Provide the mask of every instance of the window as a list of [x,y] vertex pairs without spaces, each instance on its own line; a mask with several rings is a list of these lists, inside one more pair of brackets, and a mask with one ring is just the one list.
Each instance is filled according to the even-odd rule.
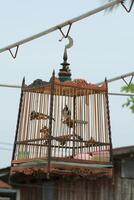
[[121,165],[121,177],[124,178],[134,178],[134,160],[122,160]]

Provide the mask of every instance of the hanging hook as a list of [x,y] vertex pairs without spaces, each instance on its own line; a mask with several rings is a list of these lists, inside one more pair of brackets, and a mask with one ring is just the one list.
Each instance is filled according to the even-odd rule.
[[62,35],[62,38],[58,41],[62,41],[63,38],[67,38],[69,34],[72,24],[71,22],[69,25],[69,27],[66,34],[63,32],[61,27],[58,27],[58,28]]
[[[69,42],[66,46],[65,44],[65,49],[71,48],[73,45],[73,41],[72,37],[68,35],[66,38],[70,41]],[[62,37],[59,41],[61,42],[65,37]]]
[[15,59],[17,55],[19,47],[19,45],[17,45],[16,48],[14,55],[12,51],[10,50],[12,49],[8,49],[13,59],[14,58]]
[[71,48],[73,45],[73,39],[68,35],[67,39],[69,40],[69,43],[66,45],[65,46],[66,49]]
[[121,3],[122,7],[123,6],[127,13],[129,13],[131,10],[133,6],[134,0],[131,0],[131,3],[129,9],[125,6],[124,1],[125,0],[122,0]]
[[130,81],[128,83],[123,76],[121,77],[124,82],[125,82],[128,87],[131,85],[132,81],[134,76],[132,74]]
[[[64,55],[67,54],[67,49],[71,48],[73,45],[73,41],[72,37],[68,35],[67,39],[69,40],[69,43],[65,45],[64,54]],[[59,41],[61,42],[63,38],[60,40]]]

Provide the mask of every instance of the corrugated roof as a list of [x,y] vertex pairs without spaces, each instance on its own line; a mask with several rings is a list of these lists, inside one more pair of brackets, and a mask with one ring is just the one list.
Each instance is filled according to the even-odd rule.
[[119,156],[127,154],[134,154],[134,146],[123,146],[125,147],[121,147],[115,148],[113,150],[113,156]]

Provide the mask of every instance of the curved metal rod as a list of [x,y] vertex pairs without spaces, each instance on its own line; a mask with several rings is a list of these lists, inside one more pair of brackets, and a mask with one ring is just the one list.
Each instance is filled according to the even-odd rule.
[[[67,39],[69,40],[69,43],[65,45],[65,49],[68,49],[72,47],[73,45],[73,41],[72,37],[68,35]],[[62,42],[60,41],[62,41],[64,37],[58,41]]]
[[66,45],[65,46],[66,49],[71,48],[73,45],[73,38],[72,40],[71,36],[67,35],[69,36],[67,37],[69,41],[70,42]]

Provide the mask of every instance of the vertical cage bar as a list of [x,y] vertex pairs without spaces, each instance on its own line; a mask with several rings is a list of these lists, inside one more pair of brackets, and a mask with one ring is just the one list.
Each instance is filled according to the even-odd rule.
[[110,117],[109,103],[108,92],[108,86],[107,79],[105,79],[106,89],[106,95],[105,93],[106,97],[106,100],[107,112],[108,124],[109,134],[110,148],[110,161],[112,161],[113,160],[112,155],[112,144],[111,131]]
[[74,119],[73,128],[73,151],[72,154],[74,158],[75,155],[75,118],[76,104],[76,99],[75,88],[74,90],[73,103],[73,121]]
[[48,146],[48,161],[47,174],[47,178],[49,178],[50,173],[50,169],[51,155],[51,137],[52,127],[53,113],[53,104],[54,90],[54,86],[55,72],[53,71],[51,82],[51,89],[50,104],[50,109],[49,124],[49,131]]
[[[19,108],[18,115],[17,123],[16,130],[15,138],[14,143],[13,152],[12,157],[12,161],[14,160],[16,147],[17,136],[18,132],[20,119],[21,111],[23,96],[23,88],[25,84],[25,78],[23,78],[21,91],[20,100]],[[12,162],[11,164],[12,167]]]

